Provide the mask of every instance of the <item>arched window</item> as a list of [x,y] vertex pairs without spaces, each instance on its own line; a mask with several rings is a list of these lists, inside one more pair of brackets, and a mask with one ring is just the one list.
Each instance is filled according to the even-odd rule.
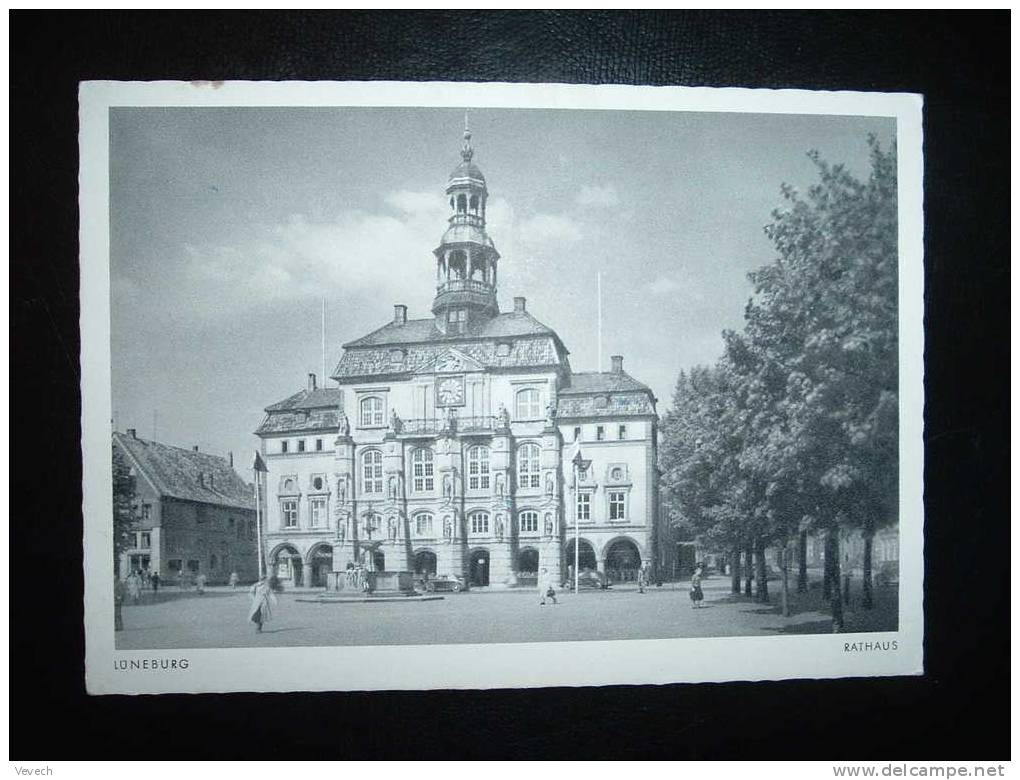
[[362,489],[364,493],[368,494],[383,493],[383,477],[382,454],[380,450],[368,450],[362,455],[363,471],[362,469],[363,479]]
[[434,462],[432,450],[427,448],[418,448],[412,452],[412,488],[414,492],[432,492],[434,488]]
[[489,515],[485,512],[479,511],[471,514],[469,519],[470,521],[470,530],[471,534],[488,534],[489,530]]
[[468,486],[470,490],[489,490],[490,484],[489,448],[484,446],[476,446],[469,449],[468,454]]
[[524,511],[519,514],[519,529],[521,533],[534,533],[538,531],[539,516],[537,512],[531,511]]
[[375,396],[363,398],[360,403],[361,419],[361,427],[383,426],[384,422],[384,408],[383,399]]
[[539,419],[541,415],[539,390],[533,389],[524,389],[517,392],[516,397],[516,419],[523,420],[528,420]]
[[422,512],[414,516],[414,528],[416,536],[423,537],[433,537],[433,517],[431,514]]
[[457,195],[457,211],[461,213],[466,212],[467,208],[467,197],[463,194]]
[[479,200],[477,195],[472,195],[470,198],[470,211],[476,214],[478,213]]
[[519,447],[517,452],[518,474],[518,487],[523,488],[540,488],[540,451],[538,445],[531,443],[526,443]]

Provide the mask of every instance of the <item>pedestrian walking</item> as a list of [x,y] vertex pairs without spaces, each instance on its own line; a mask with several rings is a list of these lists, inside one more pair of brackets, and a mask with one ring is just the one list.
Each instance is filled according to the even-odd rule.
[[278,602],[267,577],[263,577],[251,587],[250,591],[252,599],[249,612],[249,620],[255,624],[257,632],[262,632],[264,623],[268,622],[272,616],[272,608]]
[[126,582],[128,596],[129,596],[133,604],[137,604],[140,602],[142,586],[141,585],[141,578],[136,571],[132,571],[129,575]]
[[639,593],[644,593],[647,582],[647,564],[642,564],[637,571],[637,584],[639,589]]
[[160,576],[158,570],[152,572],[150,580],[151,580],[151,584],[154,595],[154,599],[158,592],[160,583]]
[[196,586],[196,590],[199,595],[203,594],[207,578],[204,573],[199,573],[195,579]]
[[548,572],[547,568],[543,567],[540,572],[538,578],[538,588],[540,595],[540,605],[546,605],[546,598],[551,598],[553,604],[557,604],[556,594],[553,586],[553,582]]
[[692,602],[692,608],[699,608],[704,597],[701,585],[703,568],[700,564],[696,568],[691,580],[690,591],[690,598]]
[[229,577],[229,584],[232,590],[236,590],[237,585],[239,581],[239,576],[236,571],[232,571]]

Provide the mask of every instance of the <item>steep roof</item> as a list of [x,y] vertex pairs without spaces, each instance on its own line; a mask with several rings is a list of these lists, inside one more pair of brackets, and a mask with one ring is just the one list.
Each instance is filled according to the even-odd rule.
[[582,372],[569,374],[569,383],[558,391],[557,417],[563,420],[589,418],[611,418],[655,415],[655,399],[651,389],[624,372]]
[[572,395],[594,393],[637,391],[652,393],[649,388],[626,373],[622,372],[582,372],[570,373],[568,385],[559,390],[559,395]]
[[207,504],[254,510],[253,487],[245,482],[223,457],[172,446],[114,431],[113,439],[128,455],[128,461],[148,479],[162,496]]
[[526,336],[547,335],[558,337],[553,330],[537,320],[527,312],[512,311],[501,313],[479,324],[477,328],[467,333],[457,334],[444,334],[437,328],[434,318],[410,320],[402,323],[393,321],[359,339],[344,344],[344,348],[375,346],[394,346],[418,343],[449,342]]
[[293,411],[338,407],[342,398],[342,391],[338,388],[319,388],[312,390],[305,389],[281,401],[266,407],[265,411],[269,412],[295,410]]

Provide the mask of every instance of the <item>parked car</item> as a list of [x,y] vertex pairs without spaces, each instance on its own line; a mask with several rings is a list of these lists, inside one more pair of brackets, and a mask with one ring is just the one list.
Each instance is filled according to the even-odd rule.
[[[605,575],[600,572],[592,570],[583,570],[578,576],[578,587],[582,589],[584,588],[595,589],[607,589],[611,587],[611,583]],[[573,583],[569,582],[567,587],[572,587]]]
[[459,575],[451,574],[438,575],[440,576],[429,577],[427,580],[421,578],[418,582],[419,589],[428,592],[459,592],[465,589],[465,584],[463,579]]

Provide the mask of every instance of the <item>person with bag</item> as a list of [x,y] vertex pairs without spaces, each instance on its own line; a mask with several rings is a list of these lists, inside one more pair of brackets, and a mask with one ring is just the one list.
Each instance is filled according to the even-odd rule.
[[703,570],[701,565],[698,565],[691,579],[690,590],[690,598],[692,602],[692,608],[700,608],[702,602],[704,597],[701,585],[702,579],[702,574]]

